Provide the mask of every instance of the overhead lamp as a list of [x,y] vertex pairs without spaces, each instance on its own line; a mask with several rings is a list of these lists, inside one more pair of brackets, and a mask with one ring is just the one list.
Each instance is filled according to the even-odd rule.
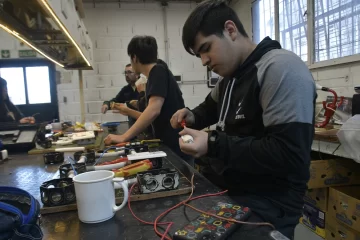
[[0,24],[0,27],[10,34],[14,36],[23,42],[46,58],[51,61],[63,68],[64,68],[64,65],[58,62],[52,58],[50,57],[39,49],[37,48],[24,38],[18,33],[15,31],[10,29],[2,24]]
[[55,13],[48,3],[47,0],[41,0],[42,3],[55,20],[66,35],[71,41],[83,58],[89,67],[91,66],[90,62],[88,61],[82,51],[78,45],[72,37],[68,31],[60,20]]

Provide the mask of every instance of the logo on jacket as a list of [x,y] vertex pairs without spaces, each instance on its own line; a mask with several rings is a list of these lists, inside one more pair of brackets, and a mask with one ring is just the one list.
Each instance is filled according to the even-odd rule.
[[236,110],[235,120],[244,119],[245,119],[245,115],[243,114],[239,114],[242,109],[241,103],[242,104],[244,98],[239,102],[237,112]]

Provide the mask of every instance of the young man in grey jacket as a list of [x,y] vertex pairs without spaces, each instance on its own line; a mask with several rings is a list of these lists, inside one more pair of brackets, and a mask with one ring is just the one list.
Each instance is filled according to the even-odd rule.
[[[182,120],[185,119],[188,127],[183,130],[180,135],[188,134],[193,136],[194,143],[184,143],[179,139],[180,148],[183,152],[200,159],[201,163],[210,167],[212,172],[203,174],[224,189],[228,189],[230,195],[239,203],[252,208],[253,214],[250,221],[269,222],[285,235],[291,238],[302,211],[303,199],[309,178],[310,155],[314,129],[314,108],[316,93],[313,77],[304,62],[292,52],[282,49],[280,44],[267,37],[257,45],[250,40],[235,12],[223,0],[213,0],[200,3],[189,16],[183,28],[183,43],[186,50],[191,54],[200,58],[203,64],[219,75],[224,77],[201,104],[193,110],[181,109],[172,116],[171,123],[174,128],[179,128]],[[256,239],[262,233],[257,227],[244,225],[240,228],[249,228],[237,238]],[[199,130],[217,123],[217,130],[208,133]]]

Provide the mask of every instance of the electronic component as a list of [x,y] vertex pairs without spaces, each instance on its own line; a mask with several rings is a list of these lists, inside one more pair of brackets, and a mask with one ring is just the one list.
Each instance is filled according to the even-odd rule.
[[[225,239],[241,225],[235,223],[224,220],[219,219],[209,215],[201,214],[201,215],[179,230],[174,233],[173,240],[218,240]],[[241,206],[228,203],[218,202],[212,209],[206,212],[225,218],[233,219],[237,221],[243,221],[247,220],[250,215],[250,209],[246,207]]]
[[64,153],[62,152],[48,152],[50,153],[45,153],[43,156],[45,165],[46,164],[53,164],[60,163],[64,162]]
[[86,152],[80,151],[74,153],[74,159],[77,163],[79,161],[82,156],[84,156],[86,159],[86,164],[91,164],[95,163],[96,157],[95,152],[93,151]]
[[190,135],[185,135],[181,136],[183,142],[186,143],[193,143],[194,141],[193,137]]
[[50,207],[69,204],[74,202],[76,199],[75,191],[73,182],[71,178],[63,178],[61,179],[55,179],[45,182],[40,186],[41,200],[44,205]]
[[70,173],[72,173],[73,173],[73,175],[75,170],[77,175],[78,174],[86,172],[86,167],[85,163],[76,163],[74,164],[64,164],[59,167],[60,177],[61,178],[68,178],[70,177]]
[[148,171],[141,172],[137,174],[137,179],[139,184],[139,188],[140,192],[144,194],[147,193],[152,193],[161,191],[165,191],[177,189],[179,185],[179,174],[176,170],[172,169],[164,168],[162,169],[156,169]]

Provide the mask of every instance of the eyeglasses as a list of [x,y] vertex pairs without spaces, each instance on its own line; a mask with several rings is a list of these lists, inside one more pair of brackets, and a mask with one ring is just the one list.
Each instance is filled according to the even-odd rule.
[[134,74],[134,72],[130,71],[124,71],[124,73],[122,74],[127,75]]

